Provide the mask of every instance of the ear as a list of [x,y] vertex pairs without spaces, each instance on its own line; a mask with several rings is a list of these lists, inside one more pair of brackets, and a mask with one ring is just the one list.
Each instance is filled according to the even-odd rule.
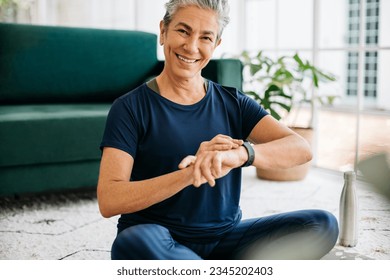
[[164,44],[165,28],[164,23],[161,19],[160,24],[160,34],[159,41],[160,45],[163,45]]

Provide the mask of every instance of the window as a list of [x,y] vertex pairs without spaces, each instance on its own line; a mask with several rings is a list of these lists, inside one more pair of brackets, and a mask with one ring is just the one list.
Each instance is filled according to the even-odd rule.
[[[390,0],[285,0],[246,0],[246,4],[245,49],[250,50],[263,50],[276,55],[296,52],[315,62],[317,66],[338,75],[338,84],[324,85],[319,91],[320,95],[336,97],[332,104],[317,107],[317,121],[316,125],[317,141],[314,148],[316,166],[339,170],[352,166],[362,157],[381,151],[390,152],[390,84],[388,80],[390,73]],[[362,43],[359,39],[361,26],[365,34]],[[308,116],[309,112],[301,112],[299,116]],[[364,50],[362,59],[360,55],[361,46]],[[307,123],[298,121],[299,124]],[[363,4],[364,10],[360,10]]]
[[[365,15],[366,19],[365,30],[365,44],[369,46],[378,46],[379,24],[379,0],[367,0],[366,11]],[[377,94],[377,59],[378,55],[376,51],[365,52],[365,66],[364,89],[364,97],[376,98]],[[348,40],[348,44],[351,48],[359,43],[359,23],[361,14],[359,10],[359,1],[349,1],[349,10]],[[348,52],[348,82],[346,92],[348,96],[357,96],[358,52]]]

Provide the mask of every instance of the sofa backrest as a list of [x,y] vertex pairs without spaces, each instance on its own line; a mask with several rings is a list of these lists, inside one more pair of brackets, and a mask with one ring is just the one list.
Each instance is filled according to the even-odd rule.
[[0,23],[0,104],[75,102],[107,102],[144,82],[147,77],[154,75],[158,64],[157,53],[157,35],[138,31],[110,30],[45,26],[10,24]]

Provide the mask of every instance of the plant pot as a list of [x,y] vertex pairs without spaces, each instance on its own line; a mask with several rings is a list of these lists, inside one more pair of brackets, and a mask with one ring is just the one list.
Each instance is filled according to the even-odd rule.
[[[294,167],[286,169],[268,169],[266,170],[259,168],[256,169],[257,177],[261,179],[267,180],[278,181],[298,181],[303,180],[306,176],[312,163],[308,162],[307,163]],[[311,146],[313,135],[313,130],[309,128],[304,128],[292,127],[291,129],[308,141]]]

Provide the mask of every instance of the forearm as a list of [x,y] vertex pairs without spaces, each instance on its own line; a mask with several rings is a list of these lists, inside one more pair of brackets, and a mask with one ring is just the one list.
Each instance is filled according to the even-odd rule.
[[[100,169],[97,191],[99,207],[101,214],[105,217],[109,217],[120,214],[136,212],[142,210],[171,197],[188,186],[195,184],[193,160],[194,156],[188,157],[180,163],[179,170],[168,174],[146,180],[138,181],[130,181],[131,174],[134,162],[133,157],[127,153],[115,148],[106,147],[103,152]],[[207,153],[207,151],[220,150],[228,150],[236,148],[242,144],[242,140],[236,140],[224,135],[218,135],[211,140],[201,143],[198,153]],[[196,182],[200,185],[208,181],[201,174]]]
[[[220,178],[224,176],[232,170],[232,169],[240,167],[248,160],[248,154],[246,150],[242,145],[238,147],[233,149],[221,151],[204,151],[200,153],[196,156],[190,156],[184,159],[179,166],[180,168],[184,168],[192,164],[193,168],[193,182],[192,184],[196,187],[198,187],[205,182],[208,182],[211,187],[215,186],[216,182],[215,180]],[[187,160],[188,158],[192,158],[191,160]]]
[[186,169],[180,170],[161,176],[146,180],[138,181],[106,180],[99,180],[98,187],[98,201],[101,214],[105,217],[111,217],[119,214],[130,213],[142,210],[162,201],[174,195],[188,186],[191,185],[192,180],[191,176],[192,172],[191,167]]
[[302,164],[307,162],[311,160],[312,156],[311,150],[309,145],[304,139],[297,135],[293,134],[280,139],[269,142],[261,144],[253,145],[255,152],[255,160],[253,165],[259,168],[268,169],[276,168],[281,169],[288,168]]
[[[304,139],[295,133],[291,133],[284,136],[284,137],[260,144],[253,145],[255,156],[254,161],[252,165],[260,168],[267,169],[277,168],[280,169],[293,167],[310,161],[312,156],[310,147]],[[215,180],[224,176],[233,169],[241,167],[248,161],[249,155],[247,149],[242,145],[237,148],[224,151],[204,151],[198,154],[181,167],[186,167],[189,163],[193,164],[194,169],[193,176],[193,182],[194,186],[199,187],[205,179],[211,186],[215,186]]]

